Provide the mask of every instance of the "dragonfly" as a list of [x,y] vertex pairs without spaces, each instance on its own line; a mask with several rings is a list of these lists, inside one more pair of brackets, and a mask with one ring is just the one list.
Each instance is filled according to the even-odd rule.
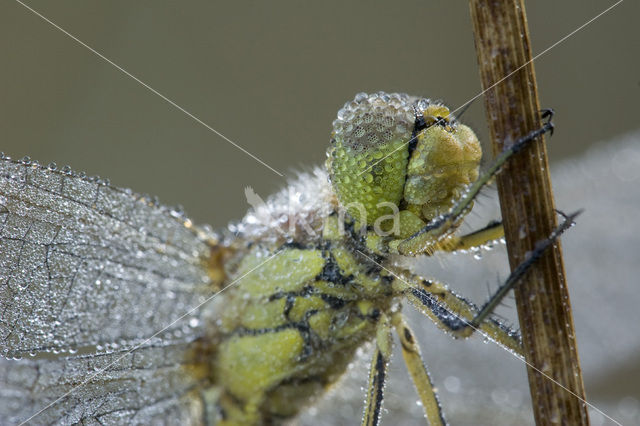
[[3,156],[0,161],[0,325],[0,423],[137,423],[172,422],[190,424],[248,425],[278,424],[291,419],[339,381],[359,348],[370,341],[373,348],[362,425],[376,425],[380,421],[393,332],[397,334],[406,365],[430,425],[447,423],[416,339],[402,313],[402,303],[411,305],[454,337],[466,338],[476,331],[515,353],[522,354],[519,334],[492,316],[495,306],[576,217],[570,214],[556,229],[480,308],[450,290],[446,283],[416,275],[394,260],[398,255],[414,257],[476,248],[504,236],[499,221],[465,235],[457,231],[478,195],[509,158],[538,136],[553,129],[550,113],[543,127],[516,141],[482,174],[478,173],[482,150],[473,130],[458,121],[444,104],[401,93],[359,94],[338,111],[325,165],[302,175],[264,202],[256,199],[246,217],[220,230],[195,225],[184,212],[164,206],[151,198],[63,168]]

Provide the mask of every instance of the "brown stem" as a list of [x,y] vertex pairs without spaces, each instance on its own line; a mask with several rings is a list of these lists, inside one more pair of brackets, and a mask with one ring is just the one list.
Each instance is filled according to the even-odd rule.
[[[535,418],[538,425],[555,424],[588,425],[589,421],[577,349],[560,243],[556,242],[542,257],[516,287],[515,293],[526,358],[529,365],[528,374]],[[523,0],[470,0],[470,6],[481,78],[485,96],[485,102],[495,155],[518,138],[541,126],[536,83],[531,53],[529,36]],[[513,270],[535,246],[536,242],[548,238],[557,223],[551,186],[544,138],[540,137],[507,163],[497,180],[510,264]]]

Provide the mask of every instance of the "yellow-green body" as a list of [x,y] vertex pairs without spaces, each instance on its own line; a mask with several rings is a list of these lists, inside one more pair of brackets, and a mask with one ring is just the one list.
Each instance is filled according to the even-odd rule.
[[[267,247],[255,245],[242,259],[231,277],[242,277],[237,286],[229,289],[216,333],[218,341],[213,366],[214,381],[223,388],[220,404],[225,424],[258,424],[276,422],[292,416],[341,376],[357,348],[375,335],[377,321],[381,313],[388,311],[393,296],[392,281],[386,272],[357,258],[347,236],[325,234],[322,238],[305,247],[299,246]],[[324,229],[336,229],[338,216],[327,218],[334,223]]]
[[[220,288],[225,290],[224,303],[219,304],[212,334],[205,343],[207,356],[194,371],[208,379],[213,393],[210,420],[225,425],[257,425],[278,423],[293,416],[339,379],[362,343],[376,339],[377,350],[372,367],[369,401],[381,401],[383,375],[390,352],[390,332],[392,324],[402,335],[403,351],[415,380],[423,380],[427,375],[408,327],[399,315],[397,299],[404,297],[437,322],[445,322],[428,294],[435,295],[464,316],[473,317],[473,307],[437,284],[412,277],[412,284],[383,266],[390,253],[402,252],[403,244],[410,244],[409,252],[429,253],[431,248],[448,249],[462,243],[450,235],[460,218],[425,235],[426,225],[448,210],[460,199],[467,185],[477,179],[481,150],[477,139],[470,129],[450,119],[447,107],[401,94],[359,95],[338,113],[327,158],[328,175],[323,172],[301,178],[231,230],[237,235],[225,248],[231,254],[214,256],[222,260],[211,276],[222,277]],[[416,382],[423,404],[431,406],[430,418],[438,418],[437,401],[430,390]],[[365,413],[365,424],[376,424],[380,406],[370,402]],[[504,336],[504,331],[495,325],[486,326],[490,335]]]

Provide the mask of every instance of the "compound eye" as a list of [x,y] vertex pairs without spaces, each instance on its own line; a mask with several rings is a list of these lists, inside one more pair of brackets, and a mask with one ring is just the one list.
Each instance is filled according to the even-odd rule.
[[413,99],[406,94],[389,94],[381,92],[374,94],[358,94],[353,101],[347,103],[338,113],[338,117],[333,123],[332,144],[328,152],[327,165],[334,190],[343,206],[356,205],[361,209],[358,213],[354,208],[348,208],[349,213],[361,217],[363,223],[372,224],[381,214],[388,214],[388,207],[378,207],[380,203],[390,202],[396,205],[401,201],[408,160],[408,145],[412,135],[415,120]]
[[400,94],[387,94],[383,92],[369,95],[362,93],[358,94],[353,101],[346,103],[338,113],[338,117],[333,123],[333,135],[335,140],[342,143],[353,151],[360,152],[375,150],[393,140],[402,138],[411,133],[413,125],[413,117],[411,105],[411,99],[408,95]]

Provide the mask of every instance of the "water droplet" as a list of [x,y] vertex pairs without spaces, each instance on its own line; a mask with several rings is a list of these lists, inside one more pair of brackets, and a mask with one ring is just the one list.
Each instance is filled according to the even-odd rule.
[[521,239],[525,239],[527,235],[526,232],[526,230],[524,225],[521,225],[518,232],[518,238]]

